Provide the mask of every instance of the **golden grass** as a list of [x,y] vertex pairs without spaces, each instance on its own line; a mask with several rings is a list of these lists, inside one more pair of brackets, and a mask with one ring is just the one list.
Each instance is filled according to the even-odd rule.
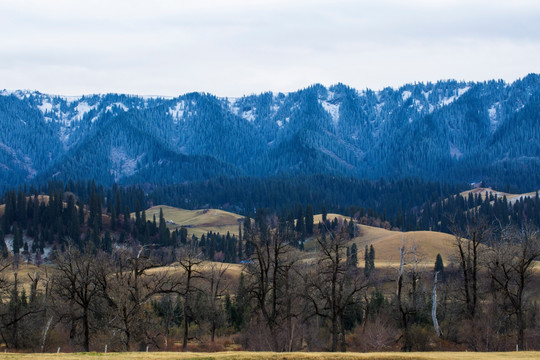
[[152,220],[154,215],[159,222],[159,217],[160,209],[163,209],[163,213],[165,220],[170,220],[174,224],[167,224],[168,228],[172,230],[185,226],[188,232],[188,236],[194,235],[200,238],[204,234],[210,231],[219,233],[224,235],[228,232],[232,235],[238,235],[238,220],[243,218],[243,216],[228,212],[216,209],[200,210],[186,210],[162,205],[158,205],[150,208],[146,210],[146,216],[147,220]]
[[359,251],[359,260],[363,258],[364,249],[366,245],[373,245],[375,250],[375,258],[376,266],[381,267],[392,266],[399,264],[400,258],[399,248],[402,246],[402,239],[407,248],[416,247],[418,259],[422,262],[429,264],[434,264],[437,254],[440,253],[446,265],[454,259],[456,254],[455,239],[453,235],[438,232],[424,231],[402,232],[389,230],[363,225],[359,225],[360,229],[360,236],[352,240],[357,244]]
[[5,269],[0,276],[11,282],[14,280],[14,273],[18,273],[17,274],[18,283],[21,291],[23,287],[24,288],[28,297],[30,293],[31,281],[30,277],[34,278],[38,274],[40,281],[38,284],[38,289],[42,289],[44,282],[48,274],[50,277],[50,267],[46,265],[42,265],[38,267],[32,264],[27,264],[22,260],[19,266],[16,270],[11,266]]
[[[348,222],[350,219],[350,217],[347,217],[340,214],[332,213],[328,213],[327,216],[327,220],[331,221],[335,219],[333,218],[338,218],[339,221],[347,220]],[[314,217],[314,224],[316,225],[320,222],[322,222],[322,214],[315,214]]]
[[324,353],[320,352],[314,353],[299,352],[289,353],[257,352],[219,352],[215,353],[171,352],[162,352],[100,353],[92,353],[44,354],[20,354],[8,353],[0,354],[0,359],[8,359],[12,360],[27,359],[49,359],[76,360],[94,358],[109,359],[144,360],[174,360],[203,359],[230,360],[234,359],[245,360],[300,360],[323,359],[342,359],[346,360],[359,359],[372,359],[376,360],[391,359],[395,360],[416,359],[464,360],[471,359],[536,359],[540,358],[540,352],[517,352],[495,353],[463,352],[432,352],[400,353],[396,352],[376,353]]
[[[195,268],[196,271],[200,271],[202,274],[206,274],[210,272],[212,266],[215,266],[218,272],[221,266],[223,269],[227,268],[224,274],[225,277],[231,279],[235,280],[239,278],[240,274],[244,270],[244,265],[240,264],[233,264],[217,262],[209,261],[205,261]],[[147,274],[168,272],[169,274],[182,273],[184,270],[176,263],[175,263],[168,266],[158,267],[147,270]]]

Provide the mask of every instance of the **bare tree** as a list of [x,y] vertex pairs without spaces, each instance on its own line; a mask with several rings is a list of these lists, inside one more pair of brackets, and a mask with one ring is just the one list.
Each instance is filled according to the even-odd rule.
[[177,281],[175,281],[176,292],[182,296],[183,300],[183,316],[184,320],[182,349],[185,350],[187,347],[189,327],[189,321],[194,318],[192,302],[195,294],[201,291],[200,286],[197,282],[203,278],[200,265],[203,263],[202,255],[197,247],[189,243],[185,248],[180,249],[178,267],[184,271],[182,273],[177,275]]
[[515,316],[515,323],[518,335],[518,343],[519,349],[524,349],[524,331],[526,326],[527,296],[527,291],[531,283],[531,278],[533,274],[533,267],[536,261],[540,259],[540,235],[538,231],[530,226],[525,226],[521,229],[511,227],[503,229],[500,239],[492,244],[488,266],[494,289],[502,294],[504,300],[503,307],[511,316]]
[[169,286],[169,277],[166,271],[150,273],[150,270],[160,265],[145,254],[145,248],[141,246],[138,251],[134,250],[118,251],[115,255],[115,259],[103,259],[96,268],[96,277],[101,295],[108,306],[104,315],[109,319],[108,326],[121,334],[121,341],[126,351],[129,351],[134,341],[153,341],[153,336],[148,333],[153,329],[152,322],[153,314],[148,304],[154,296],[160,293]]
[[258,223],[259,230],[244,234],[246,241],[254,250],[251,261],[246,268],[246,275],[249,285],[250,293],[256,304],[255,309],[262,318],[266,327],[270,333],[268,347],[274,351],[284,351],[293,348],[294,326],[293,318],[299,316],[293,300],[296,291],[293,284],[296,264],[298,257],[291,254],[295,251],[288,243],[294,239],[290,224],[271,229],[265,222]]
[[54,294],[63,302],[58,306],[63,307],[67,303],[69,310],[68,315],[72,320],[72,332],[70,336],[73,337],[75,329],[75,322],[81,322],[83,330],[83,349],[88,352],[90,348],[90,319],[93,306],[99,297],[100,291],[97,283],[95,270],[99,264],[99,260],[90,252],[82,253],[73,246],[68,246],[64,253],[57,254],[56,263],[56,271],[53,277],[53,288]]
[[365,278],[360,276],[358,269],[347,265],[346,254],[348,235],[343,228],[336,235],[329,231],[329,239],[324,234],[317,239],[318,247],[317,267],[304,278],[307,286],[304,294],[312,308],[312,313],[330,321],[331,342],[330,351],[336,352],[340,341],[340,351],[346,351],[344,320],[346,309],[359,300],[362,291],[367,288],[368,284]]
[[207,313],[207,317],[210,323],[211,331],[211,341],[214,342],[217,327],[224,319],[224,311],[222,306],[222,302],[228,287],[228,285],[225,281],[225,275],[229,268],[229,266],[222,263],[218,264],[212,262],[209,266],[209,270],[204,278],[206,282],[206,285],[204,291],[205,296],[208,307]]
[[419,266],[420,262],[415,244],[411,246],[406,246],[404,238],[402,236],[402,244],[399,249],[400,255],[400,264],[398,269],[398,273],[396,295],[396,299],[399,317],[402,330],[403,346],[403,351],[411,351],[414,344],[411,335],[411,325],[415,324],[418,316],[426,304],[423,298],[423,293],[421,287],[422,272]]
[[489,240],[492,230],[488,223],[485,219],[474,216],[463,231],[456,226],[452,226],[455,239],[455,244],[458,254],[459,265],[462,276],[462,287],[463,299],[465,303],[466,317],[472,320],[476,316],[479,297],[479,278],[482,262],[482,257],[481,244],[485,243]]

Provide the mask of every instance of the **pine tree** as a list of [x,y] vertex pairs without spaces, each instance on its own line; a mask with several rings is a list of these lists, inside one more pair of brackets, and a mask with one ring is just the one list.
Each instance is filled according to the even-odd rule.
[[239,230],[238,247],[237,251],[238,261],[241,261],[243,258],[243,254],[242,239],[243,241],[242,234],[242,222],[239,222]]
[[112,239],[109,230],[106,230],[104,236],[102,240],[101,247],[102,250],[108,253],[111,253],[112,251]]
[[350,249],[350,258],[351,264],[353,267],[357,267],[358,263],[358,248],[356,244],[357,243],[353,243]]
[[365,245],[364,256],[364,273],[365,277],[369,277],[371,268],[370,266],[369,249],[368,245]]
[[15,222],[13,226],[13,230],[14,236],[12,249],[14,255],[18,255],[20,252],[20,248],[22,244],[22,235],[20,231],[16,222]]
[[375,263],[374,265],[375,255],[375,251],[373,246],[371,243],[369,253],[369,258],[370,274],[375,268]]
[[313,235],[314,223],[314,219],[313,208],[310,204],[306,206],[305,223],[307,237]]
[[444,265],[443,260],[440,254],[439,252],[436,257],[435,265],[434,268],[434,272],[439,272],[438,278],[439,276],[440,281],[444,281],[445,276],[444,275]]

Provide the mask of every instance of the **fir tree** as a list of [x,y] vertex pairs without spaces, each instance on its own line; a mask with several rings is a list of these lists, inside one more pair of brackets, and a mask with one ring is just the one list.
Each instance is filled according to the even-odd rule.
[[355,242],[351,245],[350,252],[350,258],[351,264],[353,267],[357,267],[358,263],[358,248]]
[[440,281],[444,281],[445,276],[444,273],[444,265],[443,260],[440,254],[439,252],[436,257],[436,259],[434,267],[434,272],[439,272],[438,278],[439,276]]

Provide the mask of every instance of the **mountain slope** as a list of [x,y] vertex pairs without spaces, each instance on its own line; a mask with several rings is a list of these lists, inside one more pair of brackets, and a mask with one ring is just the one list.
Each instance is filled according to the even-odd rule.
[[499,187],[511,183],[518,191],[540,187],[540,75],[532,74],[511,84],[500,81],[477,83],[446,81],[405,85],[398,89],[386,88],[380,91],[356,90],[341,84],[328,87],[316,85],[288,94],[265,93],[235,99],[219,98],[209,94],[193,93],[173,98],[153,98],[113,94],[76,97],[51,96],[36,92],[0,91],[0,187],[14,186],[24,181],[40,181],[55,174],[63,178],[90,176],[105,184],[113,182],[154,182],[167,183],[216,176],[258,176],[312,174],[326,173],[372,179],[413,177],[454,182],[473,182],[484,180]]

